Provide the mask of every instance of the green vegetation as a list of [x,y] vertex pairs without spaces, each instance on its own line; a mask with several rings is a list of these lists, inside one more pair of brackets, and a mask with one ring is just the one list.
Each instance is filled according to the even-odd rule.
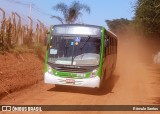
[[58,16],[52,16],[52,18],[56,18],[57,19],[63,24],[65,23],[70,24],[75,22],[79,17],[80,16],[82,16],[82,11],[87,11],[85,12],[90,13],[90,9],[87,5],[79,3],[79,1],[75,1],[69,6],[63,3],[59,3],[55,6],[53,8],[54,10],[59,11],[63,14],[64,17],[62,18]]
[[104,22],[106,22],[110,30],[117,34],[120,34],[121,32],[121,34],[127,31],[128,30],[128,26],[132,23],[132,21],[127,19],[122,18],[120,19],[107,20]]
[[156,37],[160,37],[159,34],[160,36],[160,0],[138,0],[135,6],[135,16],[134,18],[136,27],[138,30],[142,30],[142,31],[145,35],[149,35],[149,36],[151,35]]
[[156,38],[156,37],[160,38],[160,0],[137,0],[137,1],[134,7],[135,14],[132,20],[125,19],[123,18],[119,19],[107,20],[105,21],[107,24],[110,30],[117,34],[122,34],[128,31],[132,27],[138,33],[142,35],[144,35],[148,37]]

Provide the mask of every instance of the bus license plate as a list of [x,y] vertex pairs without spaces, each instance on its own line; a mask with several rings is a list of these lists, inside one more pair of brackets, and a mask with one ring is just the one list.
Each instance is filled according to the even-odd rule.
[[66,83],[73,83],[74,85],[75,81],[74,79],[73,79],[66,79]]

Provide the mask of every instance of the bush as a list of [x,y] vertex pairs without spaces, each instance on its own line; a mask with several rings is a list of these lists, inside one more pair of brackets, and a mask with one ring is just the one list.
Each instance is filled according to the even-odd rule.
[[14,53],[20,54],[25,53],[33,53],[35,51],[32,49],[30,49],[26,46],[18,46],[14,47],[14,48],[9,50],[9,52]]
[[143,30],[142,31],[146,36],[159,37],[160,31],[160,25],[159,27],[160,21],[160,0],[138,0],[135,7],[135,16],[134,18],[136,26],[138,30],[139,31]]
[[37,54],[40,59],[44,60],[45,53],[45,49],[46,49],[44,45],[42,44],[39,44],[35,45],[35,49],[34,47],[35,51],[36,55]]

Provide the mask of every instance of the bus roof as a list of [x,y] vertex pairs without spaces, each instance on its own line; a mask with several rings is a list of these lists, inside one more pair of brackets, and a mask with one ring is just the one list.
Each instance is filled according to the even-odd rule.
[[59,25],[54,25],[54,27],[65,26],[82,26],[87,27],[100,28],[101,30],[102,26],[93,25],[85,24],[57,24]]
[[114,38],[117,39],[117,35],[116,35],[112,32],[108,30],[106,30],[106,31],[109,37],[110,36]]
[[[74,33],[72,34],[80,35],[79,32],[81,29],[81,33],[84,35],[88,35],[99,36],[101,35],[101,32],[102,28],[106,28],[102,26],[93,25],[85,24],[61,24],[52,26],[54,29],[54,34],[58,35],[59,33],[59,35],[64,33],[65,34],[69,33],[68,34]],[[117,37],[114,33],[110,31],[105,29],[108,35],[109,36],[113,37],[117,39]],[[77,29],[77,31],[72,30],[74,29],[70,30],[68,29],[69,27],[72,28],[80,27]],[[59,27],[59,31],[58,29]]]

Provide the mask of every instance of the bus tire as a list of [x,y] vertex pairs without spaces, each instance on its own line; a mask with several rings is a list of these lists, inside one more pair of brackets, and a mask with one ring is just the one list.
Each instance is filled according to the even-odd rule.
[[62,85],[55,84],[55,87],[58,88],[62,86]]

